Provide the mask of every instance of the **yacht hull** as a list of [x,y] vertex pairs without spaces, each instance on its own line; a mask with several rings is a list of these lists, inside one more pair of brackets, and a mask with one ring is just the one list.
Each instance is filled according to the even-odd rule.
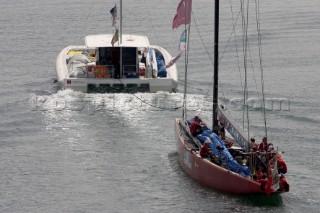
[[184,136],[184,133],[181,128],[185,128],[184,127],[179,119],[175,119],[175,132],[177,140],[177,149],[179,158],[179,162],[183,170],[190,176],[194,179],[207,186],[216,190],[229,193],[236,194],[249,194],[266,193],[260,189],[260,184],[250,179],[246,178],[213,163],[208,159],[201,158],[198,152],[193,150],[187,143]]

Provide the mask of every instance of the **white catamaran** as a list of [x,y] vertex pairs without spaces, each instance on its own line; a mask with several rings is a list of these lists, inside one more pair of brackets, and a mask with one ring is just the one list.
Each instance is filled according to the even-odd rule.
[[147,37],[142,35],[122,34],[122,0],[120,0],[120,26],[118,27],[116,21],[118,19],[117,6],[114,6],[110,11],[113,18],[113,25],[115,28],[115,34],[107,34],[89,35],[85,37],[85,45],[81,46],[69,46],[63,49],[58,55],[56,62],[56,70],[59,84],[63,88],[68,88],[79,91],[86,92],[98,91],[107,92],[128,92],[147,91],[151,92],[164,91],[172,92],[178,87],[178,77],[176,65],[172,61],[172,56],[167,50],[157,45],[151,45]]

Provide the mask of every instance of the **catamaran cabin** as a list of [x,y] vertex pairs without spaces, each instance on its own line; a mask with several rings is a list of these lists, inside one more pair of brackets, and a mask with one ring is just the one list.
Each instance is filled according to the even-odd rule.
[[99,87],[110,88],[135,88],[145,90],[152,92],[161,91],[173,91],[178,85],[176,66],[166,67],[165,65],[172,57],[166,50],[156,45],[150,45],[148,38],[146,36],[128,35],[123,35],[118,42],[111,45],[112,35],[100,34],[102,35],[90,35],[85,37],[86,46],[70,46],[64,49],[59,55],[57,61],[57,67],[58,81],[64,85],[64,87],[87,92],[90,89]]

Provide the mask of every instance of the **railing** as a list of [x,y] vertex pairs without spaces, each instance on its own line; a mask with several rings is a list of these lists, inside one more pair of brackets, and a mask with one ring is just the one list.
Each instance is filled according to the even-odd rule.
[[235,140],[245,151],[249,151],[249,143],[247,139],[248,137],[234,122],[224,111],[219,108],[217,108],[218,112],[218,119],[219,121],[224,127],[232,136]]
[[115,66],[111,65],[97,65],[89,63],[87,65],[83,64],[75,63],[71,63],[67,65],[69,77],[84,78],[115,78],[119,77],[115,75],[120,75],[120,78],[132,78],[147,77],[146,71],[146,67],[138,67],[138,65],[123,65],[122,68],[122,73],[120,70],[116,70]]

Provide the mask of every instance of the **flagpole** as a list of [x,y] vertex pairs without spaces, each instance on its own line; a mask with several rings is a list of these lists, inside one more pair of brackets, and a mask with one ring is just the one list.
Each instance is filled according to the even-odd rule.
[[120,0],[120,42],[119,42],[121,45],[122,41],[122,0]]
[[185,75],[184,92],[184,108],[183,117],[185,121],[187,118],[187,109],[186,105],[187,93],[187,78],[188,62],[189,45],[190,28],[191,23],[191,19],[188,27],[188,30],[185,24],[185,30],[187,30],[187,36],[185,51]]
[[[185,31],[189,31],[187,33],[183,34],[184,37],[187,36],[187,39],[184,39],[185,45],[184,44],[185,58],[185,75],[184,88],[183,105],[182,112],[182,116],[185,121],[187,120],[187,109],[186,105],[187,91],[187,74],[188,62],[189,42],[190,30],[191,22],[191,18],[192,0],[180,0],[180,1],[177,8],[177,12],[173,19],[172,25],[172,29],[178,28],[180,25],[184,24],[185,26]],[[182,38],[180,38],[180,45],[181,43]],[[188,25],[188,30],[187,27],[187,23]]]
[[[186,37],[187,35],[185,50],[185,76],[184,89],[184,93],[183,106],[184,104],[183,113],[183,118],[186,122],[187,118],[187,108],[186,104],[187,94],[187,77],[188,63],[188,59],[189,43],[189,39],[190,31],[191,19],[188,28],[189,29],[187,29],[187,25],[185,23],[185,30],[187,30],[187,34]],[[187,13],[186,11],[186,7],[185,9],[185,13]]]
[[[184,91],[183,104],[183,108],[182,115],[183,113],[183,118],[186,122],[187,118],[187,111],[186,106],[187,90],[187,75],[188,61],[187,48],[185,48],[185,73],[184,80],[185,78],[184,87]],[[189,31],[187,34],[188,36]],[[186,30],[186,27],[185,28]]]

